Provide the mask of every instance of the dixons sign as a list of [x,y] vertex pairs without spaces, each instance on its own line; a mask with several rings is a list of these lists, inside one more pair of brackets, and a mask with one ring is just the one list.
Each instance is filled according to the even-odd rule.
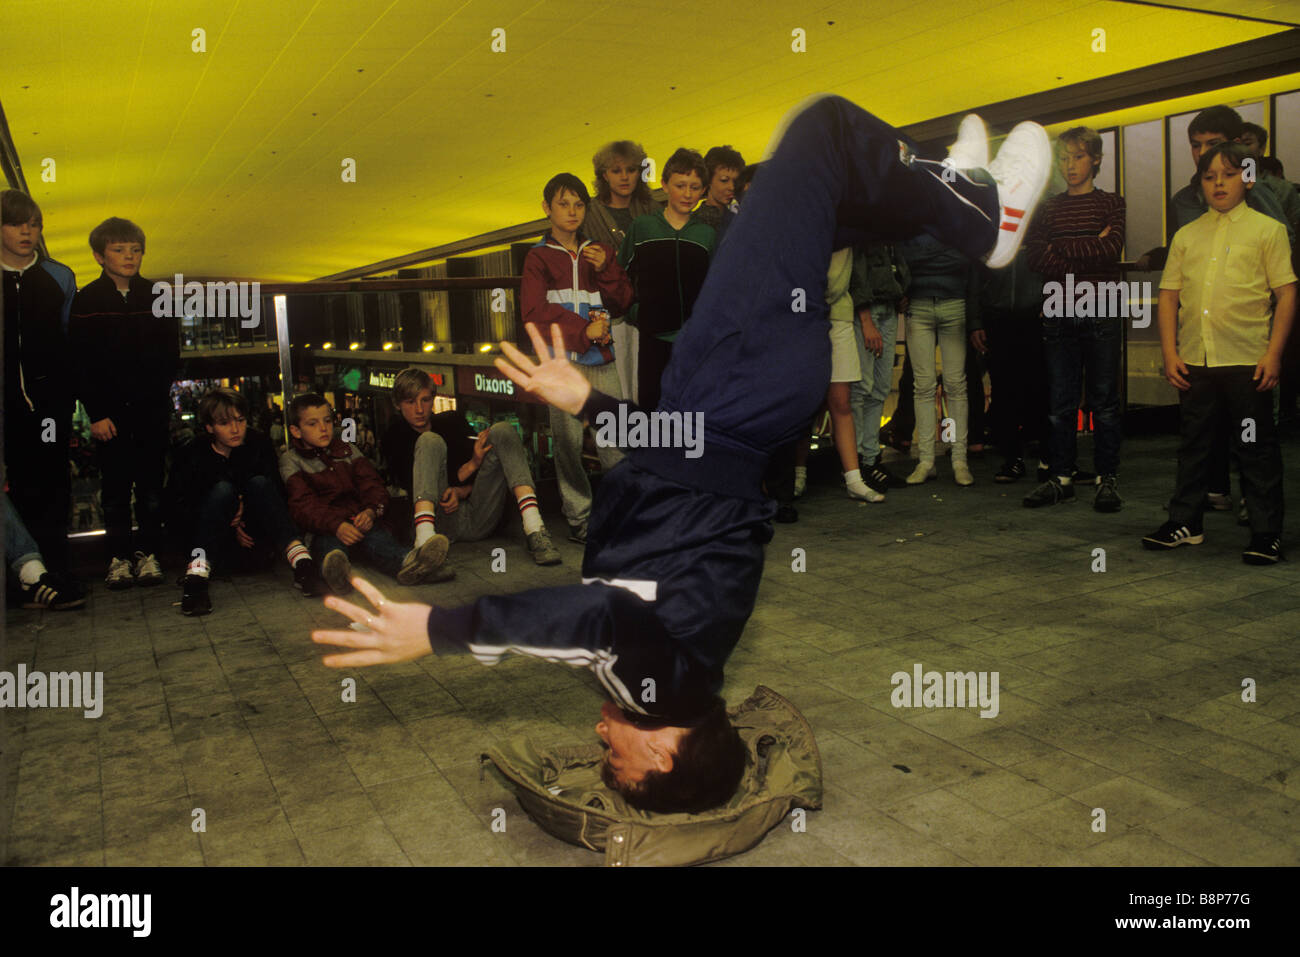
[[498,372],[479,368],[457,367],[457,391],[462,394],[541,404],[541,400],[527,393],[507,377]]

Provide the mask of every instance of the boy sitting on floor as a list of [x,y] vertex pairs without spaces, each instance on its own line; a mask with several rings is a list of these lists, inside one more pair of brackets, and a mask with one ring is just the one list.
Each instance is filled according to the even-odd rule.
[[415,549],[407,549],[379,522],[389,502],[389,495],[376,469],[354,446],[335,437],[333,411],[323,396],[313,393],[296,396],[290,403],[288,414],[291,442],[280,460],[280,473],[289,495],[289,512],[298,526],[313,533],[312,552],[328,585],[336,595],[351,592],[350,548],[356,550],[378,569],[404,585],[452,579],[455,574],[443,568],[449,545],[446,535],[433,535]]

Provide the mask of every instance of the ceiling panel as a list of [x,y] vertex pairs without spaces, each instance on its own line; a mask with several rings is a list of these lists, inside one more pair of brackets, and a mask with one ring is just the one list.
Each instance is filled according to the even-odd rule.
[[[855,99],[894,124],[909,123],[1264,36],[1285,28],[1242,18],[1300,21],[1300,2],[1240,1],[1230,7],[1234,15],[1178,10],[1106,0],[950,0],[938,3],[647,2],[460,0],[456,2],[311,0],[262,4],[200,0],[182,5],[162,0],[93,4],[60,0],[7,0],[0,49],[0,96],[32,190],[45,212],[50,250],[87,280],[96,273],[84,237],[109,214],[135,218],[150,236],[145,273],[307,279],[536,218],[542,184],[565,168],[589,180],[591,155],[610,138],[636,138],[660,164],[680,144],[701,149],[726,141],[756,159],[783,111],[812,91],[830,90]],[[40,180],[42,158],[58,161],[56,182]],[[357,183],[339,177],[344,157],[357,160]],[[206,53],[191,51],[192,29],[206,30]],[[491,51],[492,30],[505,29],[506,52]],[[1093,30],[1106,30],[1107,51],[1092,52]],[[795,29],[806,32],[806,53],[790,49]]]

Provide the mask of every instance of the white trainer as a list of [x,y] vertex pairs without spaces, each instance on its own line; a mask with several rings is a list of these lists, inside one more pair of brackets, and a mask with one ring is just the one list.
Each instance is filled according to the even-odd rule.
[[131,561],[116,557],[110,561],[110,567],[105,579],[107,587],[111,590],[119,590],[132,587],[136,584]]
[[990,268],[1003,268],[1013,261],[1027,230],[1032,214],[1041,199],[1052,169],[1052,149],[1046,132],[1039,124],[1023,121],[1011,131],[987,169],[997,183],[1000,212],[999,232],[994,248],[985,261]]
[[974,114],[967,114],[960,123],[956,142],[950,147],[948,156],[943,164],[958,170],[985,169],[989,166],[989,159],[987,130],[981,118]]
[[161,584],[163,580],[163,576],[159,562],[154,554],[146,554],[137,550],[135,556],[134,578],[137,584],[147,586]]

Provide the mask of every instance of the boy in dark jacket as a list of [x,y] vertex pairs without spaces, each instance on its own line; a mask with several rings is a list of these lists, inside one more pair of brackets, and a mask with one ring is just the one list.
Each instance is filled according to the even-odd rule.
[[394,380],[392,399],[401,416],[394,418],[380,442],[393,485],[403,488],[411,498],[414,514],[414,541],[417,549],[435,535],[435,521],[453,542],[480,541],[495,532],[512,496],[519,513],[528,548],[537,565],[554,565],[563,562],[541,518],[533,480],[520,437],[510,423],[498,422],[476,436],[461,410],[451,410],[432,416],[433,401],[432,382],[423,369],[404,369]]
[[44,222],[38,205],[19,190],[6,190],[0,196],[3,242],[0,252],[4,284],[4,438],[7,478],[15,507],[26,517],[30,530],[51,568],[62,575],[68,571],[67,528],[70,492],[69,450],[75,369],[67,354],[67,313],[76,287],[72,270],[40,254],[39,246]]
[[697,152],[682,147],[673,154],[663,168],[662,181],[669,203],[663,211],[636,218],[619,254],[620,264],[626,269],[635,290],[636,303],[626,317],[640,332],[637,362],[637,402],[646,409],[656,409],[660,394],[660,380],[671,356],[673,342],[688,319],[705,278],[716,243],[715,230],[692,217],[692,211],[703,193],[707,173],[704,161]]
[[182,613],[191,617],[212,612],[208,583],[212,568],[225,566],[233,557],[232,544],[251,550],[256,544],[255,536],[268,538],[292,566],[295,585],[308,597],[319,593],[320,576],[291,519],[281,490],[274,451],[265,435],[247,429],[248,404],[244,396],[228,388],[215,388],[203,396],[198,407],[198,419],[205,431],[177,453],[168,488],[181,537],[190,559],[183,582]]
[[401,545],[380,521],[389,503],[389,494],[375,467],[354,446],[335,437],[333,411],[325,399],[316,393],[296,396],[290,404],[288,413],[291,442],[280,460],[280,472],[289,496],[289,514],[298,526],[313,534],[312,551],[332,592],[343,595],[351,591],[349,549],[356,549],[381,571],[405,585],[452,579],[455,575],[442,567],[450,544],[445,535],[434,535],[415,550]]
[[[99,457],[109,570],[105,581],[110,589],[160,584],[164,578],[156,556],[161,542],[161,499],[171,405],[170,387],[180,358],[177,319],[154,316],[152,283],[138,275],[145,248],[145,235],[138,225],[116,217],[104,221],[90,233],[90,246],[104,273],[79,291],[73,302],[69,328],[70,343],[80,374],[80,397],[89,418]],[[133,540],[130,508],[134,486],[139,533]]]

